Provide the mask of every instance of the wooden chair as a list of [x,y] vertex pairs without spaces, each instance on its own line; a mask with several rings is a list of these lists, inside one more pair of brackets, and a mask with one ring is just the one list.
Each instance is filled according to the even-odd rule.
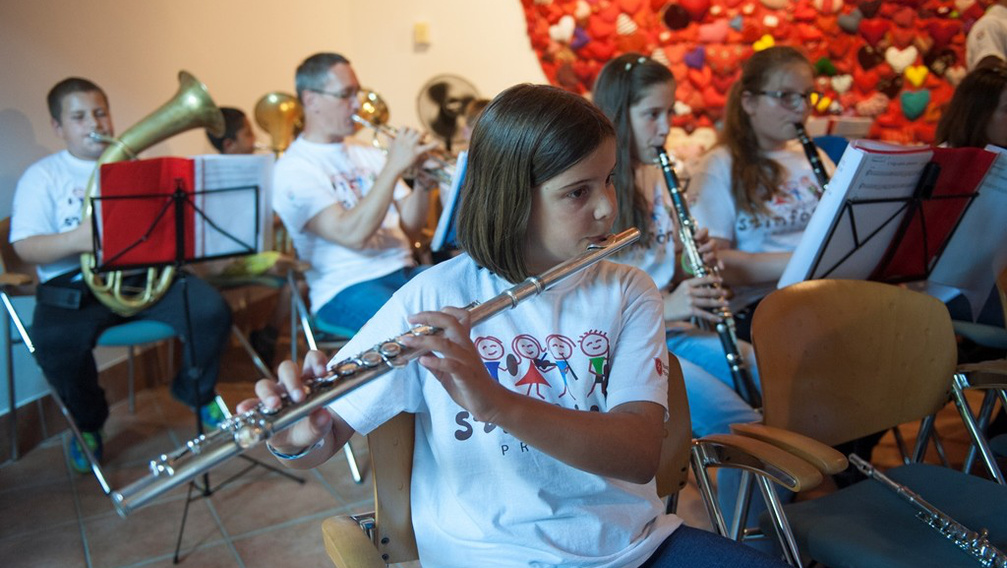
[[[383,568],[388,564],[413,561],[418,558],[411,520],[410,487],[415,421],[413,414],[400,414],[368,435],[375,492],[375,512],[363,515],[331,517],[322,522],[322,530],[326,549],[335,566],[342,568]],[[669,367],[669,421],[665,423],[665,437],[659,469],[656,478],[658,495],[669,499],[669,507],[673,509],[678,492],[684,487],[688,476],[690,421],[683,379],[678,361],[672,355]]]
[[[807,448],[816,446],[828,456],[826,448],[908,422],[924,419],[911,464],[892,469],[887,474],[972,529],[989,528],[995,545],[1003,548],[1007,538],[1007,487],[943,467],[921,464],[927,430],[932,426],[933,415],[948,403],[957,355],[950,317],[944,305],[932,297],[890,285],[862,281],[822,280],[799,283],[768,295],[753,316],[753,339],[764,394],[764,426],[735,425],[736,434],[755,437],[808,459]],[[780,534],[789,563],[802,564],[802,553],[827,566],[949,566],[974,564],[974,560],[942,535],[916,518],[916,510],[879,482],[866,480],[827,496],[782,507],[783,516],[764,515],[761,520],[764,531]],[[826,475],[845,469],[845,458],[811,461]],[[708,478],[707,469],[722,465],[710,459],[696,469],[697,477]],[[703,495],[708,507],[717,510],[717,503]]]

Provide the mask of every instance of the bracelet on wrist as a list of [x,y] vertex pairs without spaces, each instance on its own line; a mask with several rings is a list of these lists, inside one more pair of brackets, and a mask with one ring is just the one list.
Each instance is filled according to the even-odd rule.
[[324,436],[318,440],[318,441],[296,453],[290,454],[280,452],[267,442],[266,445],[267,450],[275,457],[282,460],[290,461],[300,459],[306,456],[316,450],[324,446],[325,436]]

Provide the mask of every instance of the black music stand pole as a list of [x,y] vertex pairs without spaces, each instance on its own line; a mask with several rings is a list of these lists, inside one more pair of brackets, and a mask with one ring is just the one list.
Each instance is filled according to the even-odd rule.
[[[195,366],[196,357],[188,292],[186,272],[182,269],[186,263],[185,246],[185,210],[187,204],[193,207],[199,215],[205,216],[204,212],[195,207],[184,189],[182,180],[178,179],[172,196],[175,230],[175,259],[174,264],[181,287],[186,330],[186,346],[191,364],[187,370],[188,375],[187,379],[194,382],[198,381],[198,370]],[[203,474],[201,487],[195,479],[189,483],[187,493],[172,563],[177,564],[181,561],[179,557],[189,506],[196,499],[208,497],[253,468],[259,466],[280,474],[300,484],[304,484],[306,480],[282,469],[243,454],[238,456],[250,463],[247,467],[212,488],[208,472]],[[204,431],[199,407],[194,408],[197,436],[204,436]],[[194,490],[198,490],[199,494],[193,497]]]

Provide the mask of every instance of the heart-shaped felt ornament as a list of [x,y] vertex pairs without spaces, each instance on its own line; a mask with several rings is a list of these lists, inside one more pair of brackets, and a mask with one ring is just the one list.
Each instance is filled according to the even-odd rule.
[[935,19],[928,22],[927,27],[930,36],[934,43],[934,48],[943,48],[949,45],[956,35],[962,31],[962,25],[960,20],[947,20]]
[[684,59],[684,64],[691,69],[700,69],[704,66],[706,58],[706,49],[702,46],[698,46],[685,54]]
[[864,45],[857,52],[857,58],[861,68],[865,70],[869,70],[884,62],[884,57],[873,47],[869,45]]
[[913,87],[918,88],[923,84],[929,74],[929,71],[927,67],[923,65],[911,65],[906,68],[904,74],[906,79]]
[[710,0],[679,0],[679,4],[687,11],[694,21],[700,22],[706,14],[710,7]]
[[930,101],[930,92],[925,89],[920,91],[906,91],[901,93],[900,97],[900,101],[903,114],[908,120],[912,121],[922,116],[926,108]]
[[840,14],[837,18],[837,24],[842,30],[850,34],[855,34],[858,32],[860,23],[863,18],[863,15],[859,9],[855,9],[846,14]]
[[727,36],[729,29],[726,21],[721,19],[708,24],[703,24],[699,26],[699,33],[698,40],[702,43],[723,43]]
[[894,75],[886,77],[881,76],[876,84],[876,90],[891,99],[894,99],[899,93],[902,90],[903,82],[901,75]]
[[885,52],[885,60],[892,68],[895,72],[900,74],[911,65],[915,63],[919,54],[916,46],[909,46],[901,49],[891,45]]
[[692,18],[686,9],[681,5],[676,3],[672,3],[667,5],[661,14],[661,20],[667,28],[674,31],[686,28],[691,23]]
[[873,46],[877,46],[879,42],[883,39],[891,27],[891,23],[887,20],[871,18],[866,20],[866,18],[860,21],[859,32],[869,45]]

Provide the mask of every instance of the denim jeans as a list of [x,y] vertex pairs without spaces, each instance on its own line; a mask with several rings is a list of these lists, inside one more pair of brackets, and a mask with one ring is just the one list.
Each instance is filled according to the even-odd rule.
[[424,265],[402,268],[382,277],[356,284],[341,291],[317,311],[316,317],[330,325],[344,328],[353,331],[359,330],[391,297],[397,290],[413,277],[430,266]]
[[716,568],[722,567],[751,568],[782,568],[788,566],[779,560],[716,534],[682,525],[671,534],[658,548],[655,552],[640,568]]

